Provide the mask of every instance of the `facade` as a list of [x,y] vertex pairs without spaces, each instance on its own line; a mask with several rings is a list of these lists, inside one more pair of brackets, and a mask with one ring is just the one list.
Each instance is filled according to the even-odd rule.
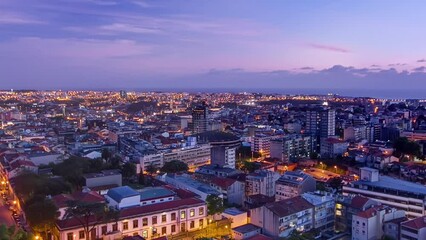
[[384,222],[405,217],[405,212],[397,209],[382,205],[378,205],[380,206],[375,206],[364,211],[360,212],[353,216],[352,223],[352,240],[377,239],[381,239],[384,235]]
[[208,119],[207,118],[208,113],[208,109],[205,103],[201,104],[203,105],[197,106],[194,110],[193,108],[192,115],[193,133],[195,134],[202,133],[207,131],[207,123]]
[[195,135],[200,142],[201,142],[210,144],[211,148],[211,164],[218,165],[222,167],[226,167],[235,169],[236,157],[236,149],[240,146],[241,142],[239,137],[227,132],[217,131],[210,131]]
[[329,229],[333,229],[334,225],[335,205],[335,201],[333,197],[328,195],[317,192],[312,192],[310,193],[304,193],[300,196],[303,198],[314,206],[314,228],[321,230]]
[[109,206],[118,209],[128,208],[130,207],[139,206],[140,204],[140,193],[131,188],[127,186],[121,186],[123,187],[118,187],[110,189],[105,196]]
[[[207,226],[207,207],[204,201],[194,198],[182,199],[145,206],[132,207],[121,210],[118,222],[113,221],[96,225],[91,232],[91,239],[120,239],[127,236],[139,235],[146,239],[152,239],[163,236],[198,230]],[[57,221],[56,226],[55,239],[66,240],[83,239],[85,234],[83,228],[77,219],[66,219]]]
[[279,174],[278,173],[266,170],[258,170],[246,176],[245,192],[247,196],[259,194],[265,195],[270,197],[275,195],[275,183],[278,178],[279,178]]
[[311,176],[299,170],[300,171],[288,171],[283,174],[275,183],[275,195],[276,201],[282,200],[295,197],[307,192],[311,192],[316,190],[316,183],[315,179]]
[[426,204],[426,187],[423,185],[402,180],[397,179],[387,176],[379,176],[378,170],[370,168],[361,168],[361,173],[360,180],[349,184],[350,185],[343,186],[343,193],[346,195],[355,195],[359,194],[377,201],[389,206],[405,211],[408,218],[420,217],[425,215]]
[[91,188],[96,188],[104,186],[111,186],[115,187],[122,186],[122,176],[119,170],[104,170],[99,173],[85,174],[84,176],[86,184],[86,187]]
[[344,141],[336,138],[324,138],[326,139],[322,139],[321,143],[320,150],[321,157],[326,158],[332,158],[343,155],[347,150],[349,143],[348,143]]
[[335,132],[336,124],[335,122],[336,114],[335,110],[331,109],[326,109],[320,112],[320,137],[323,138],[327,138],[331,136],[335,136],[336,135]]
[[270,136],[263,134],[257,134],[252,138],[251,147],[251,151],[254,152],[258,152],[260,153],[262,157],[268,157],[270,156],[271,136]]
[[217,190],[219,192],[223,195],[223,199],[229,204],[231,204],[242,205],[244,200],[244,195],[245,187],[244,182],[241,182],[234,179],[229,178],[213,177],[210,182],[210,186]]
[[303,198],[300,196],[272,203],[267,204],[258,208],[250,209],[251,223],[262,228],[264,234],[273,237],[288,237],[294,231],[303,232],[310,231],[314,226],[314,206]]
[[240,226],[232,229],[232,233],[233,239],[238,240],[242,240],[247,239],[256,235],[261,234],[261,228],[252,224],[247,224]]
[[191,178],[189,175],[166,174],[164,175],[159,177],[160,180],[174,186],[174,187],[182,189],[188,190],[198,195],[201,199],[205,201],[208,196],[211,195],[216,195],[220,197],[221,198],[223,198],[223,194],[210,185],[196,180]]
[[240,173],[242,171],[231,168],[222,167],[218,165],[215,165],[211,164],[209,165],[204,165],[199,167],[196,171],[196,173],[209,175],[213,175],[219,177],[228,177],[236,175]]
[[205,145],[200,145],[193,147],[189,147],[170,150],[172,151],[162,153],[147,155],[140,158],[140,163],[142,170],[146,171],[147,166],[152,165],[157,168],[161,168],[164,164],[164,163],[169,162],[175,160],[181,161],[187,164],[190,171],[195,171],[195,169],[199,167],[210,163],[211,153],[210,145],[204,144]]
[[415,240],[426,239],[426,216],[423,216],[401,223],[401,232],[400,239],[403,240]]

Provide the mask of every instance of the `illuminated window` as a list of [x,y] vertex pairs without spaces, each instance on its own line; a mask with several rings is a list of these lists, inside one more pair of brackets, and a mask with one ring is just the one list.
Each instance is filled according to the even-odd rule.
[[185,214],[186,216],[185,212],[186,211],[181,211],[181,219],[185,219]]
[[336,208],[338,209],[342,209],[342,205],[340,204],[336,204]]
[[144,230],[142,234],[142,237],[147,238],[148,238],[148,231],[146,230]]
[[341,216],[342,214],[340,210],[336,210],[336,216]]
[[196,210],[192,209],[190,211],[190,217],[196,216],[195,215],[195,211]]
[[205,208],[201,207],[199,209],[199,215],[203,215],[204,213],[204,209]]

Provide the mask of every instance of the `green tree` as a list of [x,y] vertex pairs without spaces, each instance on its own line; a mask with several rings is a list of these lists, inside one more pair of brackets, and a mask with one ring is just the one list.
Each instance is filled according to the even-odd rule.
[[121,173],[122,171],[122,174],[123,178],[127,178],[125,179],[132,178],[130,177],[136,176],[136,165],[130,162],[127,162],[123,165]]
[[58,210],[51,200],[45,199],[34,199],[31,203],[30,201],[26,207],[25,205],[25,212],[27,219],[30,224],[32,228],[38,232],[44,233],[46,240],[48,232],[54,228],[55,223],[58,216]]
[[339,190],[341,189],[343,185],[342,180],[341,178],[337,177],[333,178],[329,181],[329,186],[334,189]]
[[5,224],[1,224],[0,227],[0,240],[30,240],[34,239],[32,235],[25,232],[21,229],[16,229],[16,227],[14,226],[7,227]]
[[107,149],[105,147],[102,151],[102,159],[105,159],[103,160],[108,161],[112,156],[111,152]]
[[214,195],[212,194],[207,196],[206,200],[208,212],[209,215],[212,215],[222,213],[225,209],[223,202],[223,201],[224,200],[217,195]]
[[146,168],[146,172],[151,175],[152,175],[157,172],[158,169],[152,164],[148,165]]
[[251,173],[261,168],[261,164],[256,162],[254,162],[244,161],[241,169],[242,170],[248,173]]
[[188,171],[188,165],[185,163],[181,161],[177,160],[173,160],[169,162],[166,162],[161,169],[162,172],[169,173],[174,173]]
[[97,226],[102,223],[105,223],[113,221],[118,221],[119,216],[119,212],[114,209],[108,207],[103,203],[97,203],[77,201],[70,201],[67,203],[68,207],[65,214],[65,218],[68,219],[73,218],[77,220],[83,229],[85,233],[85,240],[91,240],[90,232]]
[[395,153],[394,151],[394,156],[399,157],[403,156],[404,155],[409,155],[409,156],[410,161],[413,156],[421,158],[422,156],[421,150],[421,146],[417,143],[413,141],[409,141],[408,139],[404,137],[399,137],[401,138],[396,139],[394,143]]

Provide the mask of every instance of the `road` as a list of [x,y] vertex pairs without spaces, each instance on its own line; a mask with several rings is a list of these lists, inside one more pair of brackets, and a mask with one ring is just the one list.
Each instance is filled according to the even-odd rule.
[[2,199],[0,202],[0,224],[7,224],[5,225],[10,226],[15,225],[15,221],[13,219],[11,215],[11,211],[4,205],[4,201]]

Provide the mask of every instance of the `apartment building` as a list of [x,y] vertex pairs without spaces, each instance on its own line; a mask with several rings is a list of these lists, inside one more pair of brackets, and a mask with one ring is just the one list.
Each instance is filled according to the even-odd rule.
[[245,189],[246,196],[261,194],[267,196],[274,196],[275,194],[275,183],[278,179],[280,176],[278,173],[266,170],[258,170],[246,176],[246,180]]
[[426,239],[426,216],[423,216],[401,223],[401,232],[400,239],[403,240],[415,240]]
[[275,183],[275,195],[276,201],[278,201],[298,196],[306,192],[311,192],[316,190],[316,183],[315,179],[311,176],[307,174],[302,171],[298,170],[299,171],[288,171],[283,174]]
[[361,168],[361,173],[360,180],[350,183],[349,185],[343,186],[343,193],[346,195],[362,195],[382,203],[382,204],[402,210],[406,212],[408,218],[415,218],[425,215],[426,204],[426,186],[386,176],[379,176],[379,173],[377,169],[367,168]]
[[309,193],[304,193],[300,196],[303,198],[314,206],[314,218],[313,220],[315,229],[323,230],[328,229],[333,229],[334,225],[335,207],[335,200],[331,195],[323,194],[319,192],[311,192]]

